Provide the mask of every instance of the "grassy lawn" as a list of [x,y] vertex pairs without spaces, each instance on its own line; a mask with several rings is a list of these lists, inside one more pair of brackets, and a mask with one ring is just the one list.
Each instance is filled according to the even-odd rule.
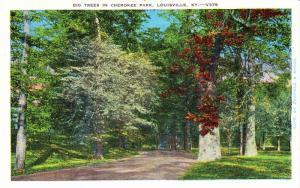
[[136,155],[139,153],[133,150],[128,150],[117,148],[119,149],[111,149],[104,155],[104,159],[100,160],[101,159],[93,159],[91,155],[85,152],[69,149],[56,145],[50,145],[48,150],[28,150],[26,153],[26,160],[25,171],[17,173],[13,170],[14,166],[15,156],[14,152],[11,156],[11,172],[12,176],[30,174],[37,172],[55,170],[73,167],[92,165],[108,162]]
[[[221,160],[209,162],[199,162],[193,165],[180,179],[188,180],[207,179],[291,179],[291,157],[290,152],[286,151],[259,151],[257,156],[253,157],[248,157],[238,156],[238,150],[234,149],[229,155],[224,148],[222,151],[223,156]],[[196,155],[197,150],[193,150],[193,154]]]

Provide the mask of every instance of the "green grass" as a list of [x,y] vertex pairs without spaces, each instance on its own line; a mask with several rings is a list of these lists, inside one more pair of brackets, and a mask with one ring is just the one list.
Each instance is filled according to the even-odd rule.
[[[222,149],[222,159],[216,161],[208,162],[199,162],[195,164],[189,169],[185,173],[180,179],[188,180],[209,179],[291,179],[291,159],[290,152],[286,151],[259,151],[257,156],[253,157],[246,157],[238,155],[238,150],[234,149],[231,154],[227,154],[226,149]],[[192,150],[193,155],[197,155],[197,149]]]
[[[290,152],[286,151],[279,152],[277,151],[259,151],[258,156],[252,157],[247,157],[239,156],[237,148],[232,149],[230,155],[225,148],[222,148],[222,159],[210,162],[199,162],[195,164],[185,172],[185,173],[180,179],[186,180],[190,179],[194,180],[199,179],[287,179],[291,178],[291,159]],[[64,146],[52,144],[47,147],[49,149],[44,149],[28,150],[26,153],[26,167],[24,172],[20,173],[13,172],[15,157],[13,153],[11,159],[12,176],[30,174],[37,172],[55,170],[73,167],[93,165],[100,164],[139,154],[137,151],[121,149],[110,149],[105,155],[103,160],[95,159],[88,153],[88,150],[76,149],[71,149]],[[192,154],[197,157],[197,149],[192,149]]]
[[93,159],[92,155],[89,154],[83,151],[78,150],[70,149],[53,144],[52,143],[47,150],[43,149],[33,150],[28,150],[26,153],[26,161],[25,170],[22,172],[16,172],[12,169],[14,168],[15,155],[16,154],[12,153],[11,158],[11,172],[12,176],[22,175],[35,173],[37,172],[55,170],[73,167],[92,165],[94,165],[112,161],[136,155],[139,153],[133,150],[127,150],[119,148],[115,148],[109,149],[109,151],[104,155],[104,159]]

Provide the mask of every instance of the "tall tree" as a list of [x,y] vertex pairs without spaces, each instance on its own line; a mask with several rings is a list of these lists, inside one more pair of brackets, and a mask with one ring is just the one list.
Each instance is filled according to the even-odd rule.
[[152,101],[156,98],[150,90],[154,88],[155,80],[155,68],[149,62],[146,56],[142,54],[126,54],[109,41],[100,40],[99,39],[91,44],[81,45],[81,48],[87,49],[92,58],[85,60],[84,66],[73,67],[66,70],[67,75],[64,79],[64,88],[61,94],[61,100],[70,105],[75,106],[75,109],[66,109],[71,116],[69,124],[77,124],[74,131],[81,140],[95,143],[94,151],[95,157],[99,158],[103,157],[104,148],[108,138],[111,137],[110,132],[119,135],[120,147],[124,147],[126,140],[130,139],[130,136],[138,132],[140,126],[155,126],[150,117]]
[[[26,95],[26,91],[23,90],[19,91],[19,98],[18,102],[19,106],[18,114],[19,112],[18,119],[17,135],[16,146],[16,155],[15,170],[20,171],[24,169],[25,165],[26,145],[26,136],[25,129],[26,125],[25,118],[26,103],[27,103]],[[29,53],[29,49],[30,25],[30,17],[28,9],[27,11],[23,11],[24,27],[24,38],[23,47],[22,58],[20,64],[25,64],[29,63],[27,61]],[[26,69],[22,69],[23,74],[26,75]]]
[[[197,80],[196,90],[198,98],[197,114],[189,113],[187,114],[186,119],[200,123],[199,128],[200,133],[199,140],[199,151],[198,160],[202,160],[204,161],[217,159],[221,157],[220,146],[218,123],[218,109],[216,105],[217,93],[217,84],[218,60],[220,57],[226,46],[240,46],[248,39],[253,39],[256,35],[256,33],[252,31],[255,30],[261,22],[266,22],[266,20],[282,15],[282,12],[275,10],[256,10],[252,11],[242,10],[228,10],[224,11],[208,11],[205,13],[200,13],[199,17],[203,19],[202,23],[201,34],[203,36],[195,36],[192,40],[188,41],[190,47],[186,48],[180,55],[183,62],[188,62],[198,64],[199,70],[195,76]],[[245,142],[248,147],[245,150],[247,154],[252,155],[256,153],[255,134],[255,127],[253,115],[249,115],[246,133]],[[182,63],[175,62],[171,68],[177,73],[182,70]],[[253,101],[249,99],[247,106],[249,106],[247,113],[253,114],[254,108]],[[247,74],[253,70],[253,66],[247,66]],[[251,60],[247,59],[248,65],[255,63]],[[254,87],[251,82],[250,82],[250,88]]]

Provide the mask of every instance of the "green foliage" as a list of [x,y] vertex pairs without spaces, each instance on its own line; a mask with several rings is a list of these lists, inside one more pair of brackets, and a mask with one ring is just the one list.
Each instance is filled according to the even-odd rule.
[[[20,63],[23,39],[23,22],[22,11],[11,11],[11,23],[12,57],[11,76],[12,106],[17,106],[18,92],[21,90],[26,92],[27,96],[26,122],[28,143],[29,148],[37,144],[41,144],[41,138],[45,143],[49,143],[55,137],[54,134],[63,134],[71,136],[73,133],[78,131],[77,127],[67,120],[66,124],[66,113],[60,113],[71,106],[58,100],[58,95],[63,89],[62,78],[66,75],[62,70],[67,70],[70,66],[79,67],[83,65],[87,59],[91,59],[90,53],[87,49],[78,47],[79,43],[83,37],[87,41],[95,39],[97,35],[97,25],[95,21],[96,16],[101,21],[101,35],[104,39],[110,37],[116,39],[116,43],[121,44],[124,48],[133,50],[136,46],[135,36],[142,22],[148,16],[142,11],[59,11],[48,10],[44,11],[30,11],[30,18],[32,25],[31,35],[29,40],[30,48],[30,53],[28,59],[29,63],[25,65]],[[130,55],[123,55],[126,61],[132,61],[138,56],[146,56],[142,54]],[[147,110],[141,105],[133,109],[139,112],[141,116],[145,116]],[[34,91],[29,89],[36,84],[42,84],[46,87],[42,90]],[[151,117],[142,117],[134,119],[140,123],[150,123],[143,119],[151,119]],[[149,95],[137,90],[136,95]],[[143,62],[142,58],[138,58],[146,67],[151,65]],[[128,125],[126,131],[130,133],[134,133]],[[12,129],[12,134],[15,138],[15,129]],[[105,32],[109,32],[113,36],[108,36]],[[13,147],[16,139],[12,139]],[[12,109],[12,116],[16,113]],[[108,19],[112,22],[103,22]],[[22,70],[27,70],[25,75]],[[143,102],[149,102],[149,98]],[[46,136],[47,140],[42,137]],[[118,38],[123,39],[117,41]],[[113,137],[109,134],[108,137]],[[118,36],[122,34],[121,38]]]
[[75,128],[81,136],[96,137],[106,140],[112,136],[104,138],[108,133],[112,134],[114,132],[121,137],[131,139],[138,135],[140,126],[156,126],[151,119],[151,110],[155,101],[155,96],[151,89],[156,88],[156,68],[152,66],[145,54],[137,53],[125,53],[116,46],[106,41],[102,41],[96,40],[92,45],[93,59],[87,59],[84,65],[79,67],[73,67],[65,70],[67,75],[63,80],[63,91],[60,97],[62,101],[66,100],[66,102],[76,106],[74,109],[67,109],[71,115],[70,124],[78,124]]
[[256,119],[258,126],[258,135],[266,134],[269,139],[275,139],[279,137],[282,139],[287,141],[286,145],[290,145],[289,144],[291,133],[291,89],[288,83],[290,79],[289,74],[282,74],[274,83],[266,84],[262,84],[258,86],[257,91],[257,102]]

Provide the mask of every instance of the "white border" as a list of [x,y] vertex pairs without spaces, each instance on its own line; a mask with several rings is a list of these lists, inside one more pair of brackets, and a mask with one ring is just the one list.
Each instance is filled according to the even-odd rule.
[[[126,0],[128,1],[122,0],[42,0],[28,0],[24,1],[20,0],[4,0],[8,3],[3,4],[6,9],[19,10],[30,9],[34,10],[39,9],[53,9],[57,10],[68,9],[82,9],[86,10],[95,9],[100,9],[98,8],[87,8],[83,6],[75,8],[73,7],[73,3],[79,3],[83,4],[88,3],[111,4],[116,3],[125,4],[123,3],[130,4],[136,4],[151,3],[155,6],[162,3],[166,4],[171,3],[185,3],[189,4],[194,3],[218,3],[219,6],[214,8],[230,9],[235,8],[292,8],[297,4],[297,0],[270,0],[266,1],[256,0],[247,1],[225,0],[165,0]],[[148,7],[138,8],[140,7],[132,8],[120,8],[108,6],[107,8],[101,7],[101,9],[154,9]],[[156,9],[172,9],[174,8],[162,7],[153,7]],[[210,7],[202,6],[197,9],[205,9]],[[173,9],[181,9],[176,7]],[[193,8],[192,6],[187,8]]]
[[[300,76],[296,76],[296,73],[299,73],[300,65],[296,63],[299,58],[300,44],[300,1],[292,0],[268,0],[264,1],[258,0],[241,1],[233,0],[189,0],[172,0],[133,0],[129,1],[121,0],[33,0],[5,0],[0,5],[0,77],[1,75],[0,84],[0,110],[1,124],[0,147],[1,154],[0,165],[0,182],[2,187],[28,187],[33,188],[42,186],[52,188],[58,186],[70,186],[74,188],[81,188],[85,186],[100,187],[112,187],[151,188],[159,186],[168,186],[174,188],[183,186],[194,187],[214,187],[249,188],[257,187],[257,188],[270,186],[273,188],[285,187],[290,188],[300,188],[300,175],[299,171],[300,165],[300,146],[299,127],[300,117],[298,104],[300,104],[299,90],[300,91],[299,81]],[[292,180],[228,180],[174,181],[150,181],[146,180],[140,181],[71,181],[67,182],[63,181],[57,182],[10,182],[10,138],[10,115],[9,111],[10,107],[10,95],[9,91],[10,83],[10,71],[9,67],[10,59],[9,14],[10,10],[19,10],[30,9],[28,10],[51,9],[60,10],[73,9],[89,10],[96,9],[125,9],[123,8],[110,7],[90,8],[81,7],[74,8],[72,3],[99,3],[100,5],[104,3],[108,4],[113,3],[137,3],[151,3],[155,5],[158,3],[206,3],[218,3],[218,7],[197,7],[198,9],[217,8],[231,9],[234,8],[292,8],[292,64],[293,103],[292,118],[293,123],[292,136]],[[144,7],[142,9],[181,9],[182,8],[170,7],[150,8]]]

